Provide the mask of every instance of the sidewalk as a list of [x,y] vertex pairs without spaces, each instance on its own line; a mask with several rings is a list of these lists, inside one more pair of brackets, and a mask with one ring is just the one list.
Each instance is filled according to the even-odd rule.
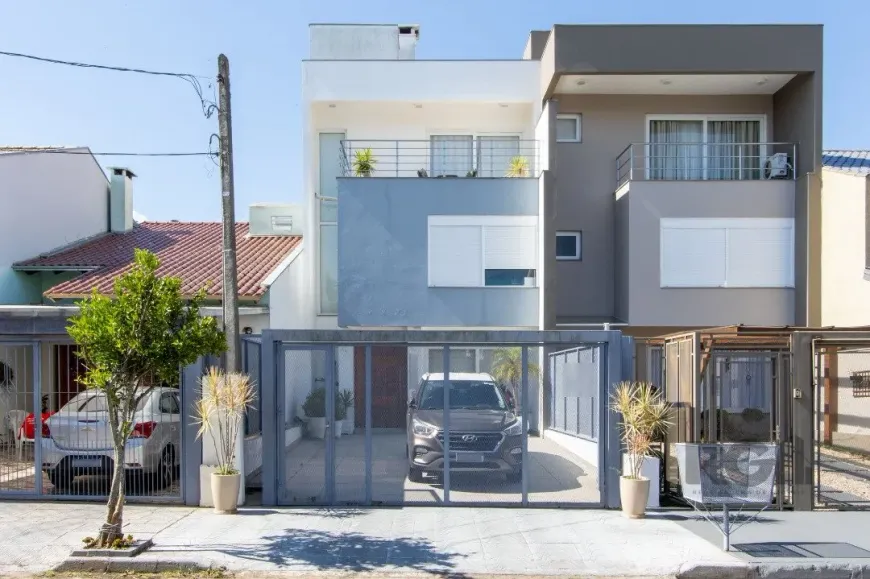
[[[154,548],[133,560],[141,570],[183,566],[224,567],[230,571],[298,573],[377,572],[409,577],[434,572],[468,578],[483,574],[504,575],[611,577],[751,577],[759,564],[770,576],[797,577],[807,565],[838,574],[805,576],[852,576],[850,572],[870,563],[870,513],[766,513],[761,522],[741,529],[732,539],[737,547],[751,542],[750,554],[721,552],[721,539],[707,522],[672,514],[654,514],[645,520],[631,521],[612,511],[457,508],[300,509],[246,508],[234,516],[216,516],[208,509],[155,506],[127,506],[126,532],[154,540]],[[0,573],[39,573],[58,567],[84,536],[94,535],[105,512],[101,505],[17,502],[0,502]]]

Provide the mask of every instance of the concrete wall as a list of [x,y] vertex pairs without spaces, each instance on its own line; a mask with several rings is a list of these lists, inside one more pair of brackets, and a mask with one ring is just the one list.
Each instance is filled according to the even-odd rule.
[[308,281],[306,277],[308,273],[306,260],[311,259],[304,247],[300,246],[296,251],[296,256],[286,269],[275,279],[269,289],[268,295],[269,307],[269,322],[272,328],[312,328],[315,304],[313,298],[308,292]]
[[[767,140],[774,139],[772,119],[773,105],[771,96],[674,96],[652,95],[559,95],[558,113],[582,113],[582,143],[556,143],[556,230],[582,231],[583,252],[581,261],[557,261],[555,267],[557,272],[556,313],[561,318],[568,317],[606,319],[616,316],[615,294],[619,291],[614,285],[616,256],[614,244],[616,169],[616,158],[630,143],[646,141],[647,114],[767,114]],[[748,182],[737,185],[752,187]]]
[[514,287],[482,288],[428,288],[428,215],[538,215],[539,184],[537,179],[489,179],[483,178],[437,179],[341,178],[339,182],[339,326],[505,326],[536,327],[538,323],[538,288]]
[[870,192],[870,179],[866,176],[825,169],[822,174],[822,207],[821,230],[822,236],[821,259],[821,326],[859,326],[870,325],[870,281],[864,279],[866,252],[865,246],[867,197]]
[[[9,269],[13,263],[107,231],[109,194],[107,178],[93,157],[88,154],[0,153],[0,199],[15,201],[6,204],[0,214],[0,304],[42,304],[41,276],[27,276]],[[86,149],[76,149],[83,153]]]
[[[632,326],[718,326],[732,324],[765,325],[793,325],[795,313],[795,290],[787,288],[660,288],[660,219],[669,217],[688,218],[794,217],[794,181],[686,181],[682,182],[636,181],[624,186],[616,203],[619,227],[615,243],[628,252],[626,270],[625,255],[620,252],[617,271],[621,280],[627,273],[628,321]],[[621,312],[625,310],[625,288],[619,291]],[[626,223],[626,197],[628,218]]]

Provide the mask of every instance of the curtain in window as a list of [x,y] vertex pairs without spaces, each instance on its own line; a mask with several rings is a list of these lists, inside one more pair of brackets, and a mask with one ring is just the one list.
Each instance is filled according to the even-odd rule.
[[707,128],[707,178],[714,180],[726,180],[759,179],[761,175],[761,165],[760,136],[761,130],[760,121],[709,121]]
[[[520,140],[518,136],[484,136],[478,138],[478,176],[485,177],[503,177],[507,175],[511,159],[516,156],[520,155]],[[529,175],[533,174],[531,166]]]
[[702,120],[681,121],[661,120],[652,120],[650,124],[649,169],[649,178],[653,180],[696,180],[703,179],[703,135],[704,125]]
[[430,138],[432,176],[449,175],[464,177],[473,167],[473,137],[462,135],[435,135]]

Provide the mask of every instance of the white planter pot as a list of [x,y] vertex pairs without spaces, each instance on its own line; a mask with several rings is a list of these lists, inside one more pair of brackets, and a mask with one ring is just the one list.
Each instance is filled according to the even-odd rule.
[[343,422],[343,428],[342,433],[348,435],[353,434],[355,430],[355,420],[354,407],[349,407],[347,417]]
[[524,286],[527,287],[534,287],[535,285],[535,278],[533,277],[525,277],[524,280]]
[[643,518],[644,516],[650,488],[650,480],[645,478],[637,479],[632,479],[624,477],[620,477],[620,498],[623,515],[629,518]]
[[[642,478],[649,479],[650,483],[649,497],[646,506],[648,508],[660,508],[660,462],[658,458],[653,456],[647,456],[644,460],[640,474]],[[623,454],[622,463],[622,474],[629,474],[630,468],[628,454]]]
[[325,439],[326,421],[325,417],[309,417],[307,424],[307,431],[310,437],[318,439]]
[[340,438],[342,434],[344,420],[336,420],[334,426],[334,434],[335,438]]
[[227,475],[222,475],[215,473],[211,473],[211,486],[214,511],[219,514],[231,514],[237,511],[241,474]]

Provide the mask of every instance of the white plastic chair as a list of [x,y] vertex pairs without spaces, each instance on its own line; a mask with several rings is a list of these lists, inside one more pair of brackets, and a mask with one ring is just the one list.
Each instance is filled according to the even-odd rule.
[[24,443],[26,442],[24,428],[24,422],[28,413],[23,410],[11,410],[6,413],[5,424],[12,433],[16,448],[18,459],[20,462],[22,460]]

